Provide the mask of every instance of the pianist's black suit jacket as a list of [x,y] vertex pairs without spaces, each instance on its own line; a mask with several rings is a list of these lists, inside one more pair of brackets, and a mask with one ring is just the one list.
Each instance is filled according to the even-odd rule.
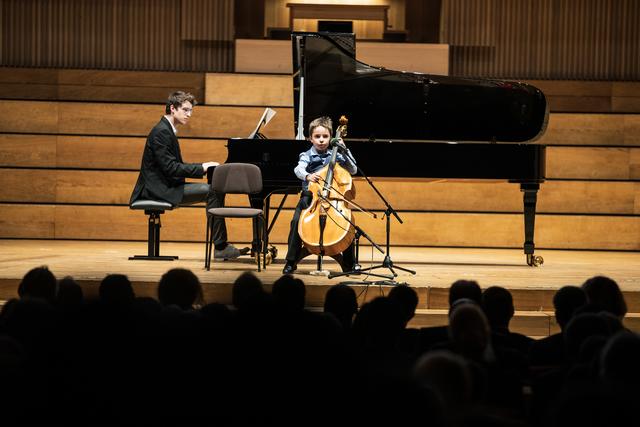
[[185,177],[200,178],[205,174],[201,163],[184,163],[182,159],[178,140],[172,129],[171,124],[164,116],[160,121],[151,131],[146,142],[143,154],[139,176],[130,200],[130,204],[139,199],[163,200],[175,206],[179,205],[183,197]]

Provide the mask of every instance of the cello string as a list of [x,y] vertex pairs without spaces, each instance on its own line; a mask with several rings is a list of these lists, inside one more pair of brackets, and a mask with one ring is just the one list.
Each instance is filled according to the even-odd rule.
[[[329,189],[334,192],[341,196],[342,200],[347,203],[354,207],[361,212],[371,215],[373,218],[377,218],[377,215],[373,212],[371,212],[362,207],[353,201],[346,198],[344,194],[340,192],[337,188],[330,184],[329,185]],[[320,176],[320,180],[322,180],[324,185],[328,182],[322,176]]]

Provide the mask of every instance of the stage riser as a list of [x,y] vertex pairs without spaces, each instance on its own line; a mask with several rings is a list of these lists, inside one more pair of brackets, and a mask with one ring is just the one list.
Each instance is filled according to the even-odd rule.
[[[292,79],[290,74],[209,73],[86,70],[12,68],[0,68],[0,89],[5,99],[59,100],[162,103],[172,90],[184,90],[195,94],[198,100],[214,105],[292,106]],[[545,93],[552,112],[623,113],[640,112],[640,86],[639,82],[531,80],[527,82],[539,88]],[[387,64],[392,69],[418,71],[392,64]],[[290,56],[290,49],[285,53]],[[270,41],[260,41],[264,44]]]
[[[78,102],[70,105],[63,102],[5,100],[6,116],[0,125],[0,133],[25,133],[127,136],[145,136],[164,112],[163,107],[158,105],[95,103]],[[640,146],[640,114],[582,114],[552,113],[550,117],[547,131],[538,142],[542,144],[557,145]],[[216,106],[198,106],[188,126],[181,130],[181,136],[201,138],[217,138],[242,137],[250,134],[263,111],[262,107]],[[263,132],[268,138],[293,138],[293,108],[278,106],[276,115]]]
[[163,103],[172,91],[181,90],[193,93],[201,103],[204,98],[205,73],[123,71],[46,69],[14,68],[0,68],[0,90],[4,99],[18,99],[88,101],[135,102]]
[[[4,169],[0,181],[0,202],[34,203],[124,205],[128,203],[139,172],[29,169]],[[404,211],[520,212],[523,208],[523,197],[518,184],[504,182],[452,181],[447,182],[387,179],[375,179],[375,184],[396,210]],[[635,215],[640,214],[640,183],[617,181],[548,181],[541,186],[537,207],[537,213],[601,214],[620,214]],[[379,209],[383,203],[364,179],[355,178],[357,204],[369,209]],[[247,203],[247,196],[229,195],[226,200],[227,206],[240,206]],[[297,205],[298,195],[290,195],[284,206],[292,210]],[[277,206],[282,198],[278,195],[272,198],[272,206]]]
[[[39,135],[0,134],[0,167],[26,167],[127,170],[134,171],[139,169],[141,157],[146,137],[106,137]],[[552,146],[547,148],[546,178],[552,179],[601,180],[640,180],[640,148],[626,147],[556,147]],[[182,138],[180,144],[183,157],[187,162],[199,162],[209,159],[224,163],[227,158],[226,139],[206,139]],[[301,151],[306,146],[301,143]]]
[[[139,170],[146,137],[112,137],[37,135],[0,134],[0,166],[31,167],[49,168],[100,169],[135,171]],[[183,159],[187,162],[202,162],[206,160],[217,161],[223,164],[226,160],[228,153],[226,146],[227,140],[209,139],[183,138],[180,142]]]
[[[37,101],[18,101],[6,100],[7,108],[12,110],[0,125],[0,133],[37,133],[53,135],[62,134],[98,136],[145,136],[164,114],[164,105],[97,103],[80,102],[76,103]],[[188,126],[180,129],[180,137],[212,138],[247,137],[254,129],[265,108],[260,107],[232,107],[198,106]],[[293,108],[276,108],[276,114],[263,133],[270,138],[293,138]]]
[[[118,240],[145,240],[147,235],[147,218],[142,212],[129,210],[126,206],[37,205],[1,204],[0,209],[0,238],[91,239]],[[392,220],[391,244],[407,246],[444,246],[514,248],[521,247],[524,239],[522,214],[440,213],[425,213],[403,212],[402,217],[404,225]],[[537,215],[535,241],[538,248],[575,249],[609,249],[640,250],[640,217],[608,216],[546,215]],[[204,209],[200,207],[187,207],[168,212],[162,218],[162,241],[203,241],[205,233]],[[379,244],[385,244],[385,224],[380,215],[375,220],[356,213],[356,222]],[[246,220],[230,219],[228,223],[230,240],[238,242],[247,242],[251,240],[251,228]],[[288,234],[292,210],[283,211],[272,232],[271,241],[275,243],[284,243]]]

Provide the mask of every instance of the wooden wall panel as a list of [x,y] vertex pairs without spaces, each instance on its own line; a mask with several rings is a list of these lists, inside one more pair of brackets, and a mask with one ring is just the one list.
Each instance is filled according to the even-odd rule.
[[[70,104],[42,101],[22,101],[8,100],[3,103],[7,108],[4,121],[0,122],[0,133],[26,133],[129,136],[146,136],[164,112],[162,106],[135,104],[77,103]],[[578,114],[556,113],[550,115],[548,130],[537,142],[548,145],[567,145],[640,146],[640,114]],[[209,106],[198,106],[188,126],[180,130],[180,137],[211,138],[223,138],[247,136],[254,128],[263,111],[263,107]],[[293,138],[293,108],[280,107],[276,109],[277,114],[263,133],[270,138]]]
[[451,44],[451,71],[453,75],[483,77],[557,79],[608,80],[637,80],[640,76],[640,61],[637,54],[640,49],[640,5],[635,0],[524,0],[520,1],[500,0],[442,0],[442,29],[440,42]]
[[[82,204],[127,205],[138,175],[137,171],[41,169],[27,169],[5,168],[0,178],[0,202]],[[475,181],[461,182],[433,182],[414,180],[374,179],[376,187],[398,211],[429,212],[497,212],[507,213],[522,212],[523,208],[522,194],[518,185],[501,182],[479,182]],[[640,215],[640,183],[612,181],[548,181],[542,185],[539,195],[537,210],[538,214],[545,213]],[[378,196],[362,178],[356,178],[355,183],[357,190],[356,201],[365,208],[379,211],[383,206]],[[226,202],[227,206],[243,206],[247,204],[247,196],[228,195]],[[286,209],[294,209],[298,200],[297,195],[291,195],[285,204]],[[272,198],[272,206],[279,204],[281,197]],[[205,182],[193,178],[192,182]],[[407,193],[415,196],[407,198]]]
[[[408,44],[368,42],[358,44],[356,56],[358,60],[370,65],[394,70],[419,72],[428,74],[449,75],[449,46],[444,44],[422,44],[412,43]],[[292,74],[292,59],[291,42],[282,40],[250,40],[238,39],[236,42],[235,73],[269,73]]]
[[[42,205],[0,204],[0,237],[119,240],[146,240],[147,224],[143,213],[130,210],[127,206],[60,205]],[[519,214],[402,213],[404,224],[392,223],[391,245],[416,246],[447,246],[521,248],[523,240],[523,217]],[[537,248],[559,249],[640,250],[640,217],[559,215],[539,215],[536,220],[536,235],[535,240]],[[164,241],[203,241],[205,224],[204,209],[200,207],[185,207],[166,213],[162,218]],[[385,223],[379,217],[376,221],[356,214],[356,221],[378,244],[385,244]],[[244,220],[230,219],[228,223],[230,240],[236,242],[247,242],[251,240],[251,229]],[[270,239],[273,243],[286,243],[292,211],[285,211],[275,226]]]
[[193,93],[201,104],[204,100],[204,73],[140,71],[82,70],[18,68],[0,67],[0,87],[3,99],[61,100],[160,103],[164,104],[169,94],[174,91],[181,90]]
[[589,145],[614,146],[640,146],[640,115],[634,114],[578,114],[556,113],[550,115],[547,131],[537,142],[541,144],[552,145],[571,145],[584,146]]
[[616,147],[598,147],[559,146],[555,147],[548,147],[546,159],[547,178],[560,179],[583,179],[590,180],[607,179],[636,180],[640,179],[640,148]]
[[14,204],[8,205],[0,204],[0,234],[1,238],[34,238],[51,239],[55,238],[55,214],[56,206],[52,205],[20,205]]
[[[204,0],[105,0],[93,1],[59,0],[54,1],[40,0],[3,0],[0,45],[0,63],[7,66],[27,67],[82,68],[132,70],[230,71],[233,64],[233,0],[208,1]],[[208,39],[189,40],[194,30],[199,37],[202,29]],[[193,22],[181,21],[182,17],[198,18]],[[209,5],[224,7],[196,7]],[[183,32],[188,39],[182,39]]]
[[[139,169],[145,138],[69,136],[0,134],[0,167],[37,167],[56,168],[130,170],[135,171]],[[624,147],[607,147],[549,146],[547,150],[547,178],[559,180],[565,179],[588,180],[640,180],[640,148]],[[207,159],[225,163],[227,155],[226,140],[181,138],[181,147],[185,161],[197,162]]]
[[[164,114],[164,107],[155,105],[98,103],[68,103],[6,100],[5,105],[8,109],[5,119],[0,124],[0,133],[34,133],[83,135],[96,136],[100,135],[119,136],[147,136],[150,130]],[[193,117],[188,125],[180,129],[180,137],[216,138],[246,137],[252,132],[264,109],[260,107],[232,107],[198,106],[194,111]],[[293,138],[293,108],[276,108],[277,114],[263,133],[270,138]]]
[[0,166],[37,167],[48,167],[52,168],[56,167],[56,148],[57,136],[53,135],[28,135],[0,134]]
[[242,105],[278,107],[293,107],[293,81],[290,75],[244,74],[216,73],[206,73],[206,105]]

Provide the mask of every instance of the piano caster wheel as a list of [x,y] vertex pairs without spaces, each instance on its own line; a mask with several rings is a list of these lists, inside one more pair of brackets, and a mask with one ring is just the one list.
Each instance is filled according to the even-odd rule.
[[537,267],[541,266],[544,262],[543,256],[539,256],[531,254],[527,254],[527,264],[530,266]]
[[[277,256],[278,250],[274,247],[270,247],[272,248],[268,248],[266,256],[265,266],[270,265]],[[263,260],[262,257],[262,253],[254,253],[255,262],[257,263],[258,261],[258,257],[260,257],[260,261],[262,264]]]

